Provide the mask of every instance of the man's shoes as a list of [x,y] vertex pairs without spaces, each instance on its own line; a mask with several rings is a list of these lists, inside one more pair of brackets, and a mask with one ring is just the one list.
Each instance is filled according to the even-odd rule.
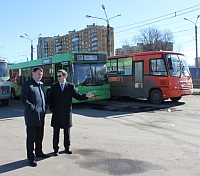
[[54,151],[53,154],[54,156],[58,156],[59,155],[58,151]]
[[37,164],[35,160],[28,160],[30,165],[30,166],[35,167],[37,166]]
[[66,149],[64,152],[67,154],[72,154],[72,151],[70,149]]
[[43,153],[39,153],[41,154],[36,154],[36,157],[39,158],[45,158],[49,157],[49,156]]

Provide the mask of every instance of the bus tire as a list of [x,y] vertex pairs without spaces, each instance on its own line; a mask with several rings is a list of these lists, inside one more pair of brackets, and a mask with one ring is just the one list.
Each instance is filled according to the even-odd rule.
[[162,90],[156,89],[155,89],[151,91],[150,96],[150,102],[154,104],[159,104],[163,103],[164,99],[163,100],[163,95],[161,91]]
[[2,106],[7,106],[9,102],[9,99],[5,99],[1,100],[2,102]]
[[182,97],[181,95],[180,97],[176,97],[170,98],[173,102],[179,101]]
[[11,99],[16,99],[15,91],[14,88],[11,88]]

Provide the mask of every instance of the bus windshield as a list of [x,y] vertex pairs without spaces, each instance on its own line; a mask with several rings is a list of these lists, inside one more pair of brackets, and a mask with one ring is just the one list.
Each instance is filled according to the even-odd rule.
[[9,78],[9,73],[8,66],[7,62],[0,62],[0,81],[7,81]]
[[190,73],[188,65],[186,60],[184,56],[179,55],[179,57],[181,61],[181,75],[184,76],[190,76]]
[[168,64],[169,71],[172,76],[178,76],[176,77],[186,76],[190,76],[190,73],[189,68],[186,61],[185,57],[182,55],[171,54],[167,54],[166,57]]
[[106,64],[74,64],[74,73],[72,76],[72,82],[73,82],[75,86],[87,86],[102,85],[108,83],[107,71],[107,67]]

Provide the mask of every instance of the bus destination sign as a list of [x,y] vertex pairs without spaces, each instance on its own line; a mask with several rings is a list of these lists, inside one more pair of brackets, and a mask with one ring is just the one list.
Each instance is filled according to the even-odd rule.
[[97,61],[98,60],[97,55],[77,55],[77,61],[84,61],[82,60],[87,61]]
[[50,58],[42,60],[42,63],[43,65],[52,63],[52,58]]

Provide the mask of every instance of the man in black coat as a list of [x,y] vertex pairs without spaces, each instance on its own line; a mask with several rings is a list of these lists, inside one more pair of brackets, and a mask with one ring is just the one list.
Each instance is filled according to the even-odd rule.
[[[26,127],[27,139],[26,137],[27,156],[30,165],[35,167],[37,164],[35,160],[35,156],[36,154],[36,157],[46,157],[48,156],[44,154],[42,150],[42,143],[44,132],[44,121],[46,110],[46,106],[44,94],[43,89],[43,83],[39,80],[41,80],[43,75],[43,71],[40,67],[36,67],[35,69],[34,67],[32,74],[32,78],[28,80],[23,84],[21,94],[21,101],[25,108],[24,113],[25,123]],[[35,154],[34,156],[33,150],[34,152],[34,143],[35,145]]]
[[61,69],[62,70],[58,70],[57,74],[58,82],[52,85],[50,91],[48,101],[49,99],[49,107],[52,114],[51,126],[53,127],[53,143],[54,155],[57,156],[59,148],[58,143],[59,145],[59,139],[60,129],[64,129],[64,143],[65,153],[70,154],[72,154],[72,151],[70,149],[70,127],[72,127],[72,97],[73,97],[78,100],[86,100],[94,95],[90,91],[86,94],[81,94],[76,91],[74,86],[73,84],[66,81],[68,75],[66,71]]

